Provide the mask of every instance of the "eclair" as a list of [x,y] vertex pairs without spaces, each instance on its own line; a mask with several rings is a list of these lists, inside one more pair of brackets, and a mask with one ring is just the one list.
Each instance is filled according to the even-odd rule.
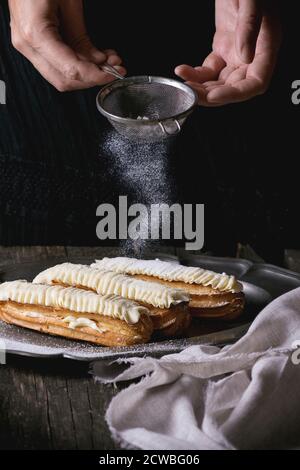
[[127,346],[148,342],[153,332],[153,325],[146,307],[116,295],[109,295],[101,296],[93,292],[75,288],[56,285],[51,286],[29,283],[25,281],[4,282],[0,287],[0,319],[7,323],[49,334],[93,343],[104,346]]
[[204,318],[216,318],[230,320],[236,318],[242,313],[245,303],[245,298],[242,284],[236,280],[235,276],[218,273],[198,267],[189,267],[174,263],[158,260],[141,260],[122,257],[116,258],[106,258],[97,261],[90,266],[103,270],[111,270],[115,272],[133,276],[137,279],[159,283],[167,287],[183,289],[190,295],[190,301],[189,305],[192,316]]
[[190,324],[190,315],[188,305],[190,297],[184,290],[163,285],[162,284],[138,279],[134,277],[117,273],[113,271],[101,270],[88,266],[77,264],[65,263],[50,268],[42,272],[34,279],[33,283],[53,285],[70,286],[77,288],[89,290],[101,295],[114,294],[130,300],[135,301],[144,306],[149,310],[151,319],[156,333],[163,337],[176,336],[180,336]]

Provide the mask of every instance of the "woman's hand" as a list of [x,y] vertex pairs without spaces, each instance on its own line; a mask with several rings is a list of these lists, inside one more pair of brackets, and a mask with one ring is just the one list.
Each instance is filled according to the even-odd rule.
[[175,73],[183,79],[197,91],[199,96],[199,103],[205,106],[218,106],[247,100],[257,95],[263,94],[267,89],[273,74],[281,41],[281,28],[276,7],[276,1],[272,0],[216,0],[216,31],[213,43],[213,52],[207,57],[202,66],[193,68],[187,65],[181,65],[176,68]]
[[121,65],[121,60],[115,51],[111,50],[100,51],[94,47],[88,36],[85,24],[82,0],[9,0],[11,19],[12,42],[15,48],[27,58],[48,82],[52,84],[58,91],[68,91],[82,89],[104,84],[114,80],[112,76],[101,71],[98,65],[106,61],[111,65],[115,66],[124,76],[126,72]]

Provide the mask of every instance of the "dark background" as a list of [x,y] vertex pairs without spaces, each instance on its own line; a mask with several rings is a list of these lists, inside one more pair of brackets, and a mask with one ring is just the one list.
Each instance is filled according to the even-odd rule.
[[[271,87],[265,95],[245,103],[215,109],[199,108],[190,119],[181,135],[169,145],[168,177],[174,182],[174,201],[206,203],[206,249],[217,255],[235,255],[237,243],[249,244],[267,261],[281,263],[284,248],[300,248],[298,209],[298,114],[300,110],[291,103],[291,82],[300,78],[298,56],[298,2],[286,2],[289,6],[282,13],[285,35],[277,69]],[[0,106],[0,245],[50,244],[99,245],[95,232],[97,220],[95,215],[96,207],[103,202],[114,202],[120,194],[130,194],[130,189],[114,175],[111,169],[111,157],[103,152],[101,144],[110,127],[97,111],[95,105],[96,89],[73,93],[61,94],[55,91],[10,44],[7,2],[0,0],[0,76],[7,84],[7,106]],[[95,44],[102,48],[113,47],[121,53],[130,74],[154,74],[173,77],[174,66],[183,62],[198,66],[210,51],[214,28],[214,0],[204,0],[197,2],[123,2],[113,3],[85,0],[88,27]]]

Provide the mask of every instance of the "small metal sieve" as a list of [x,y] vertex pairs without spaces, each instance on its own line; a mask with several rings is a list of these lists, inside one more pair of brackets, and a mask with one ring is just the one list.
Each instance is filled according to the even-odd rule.
[[97,105],[98,109],[110,122],[119,133],[131,140],[136,141],[140,141],[148,143],[161,141],[177,134],[181,131],[183,125],[198,103],[198,99],[197,95],[192,88],[176,80],[166,78],[146,76],[137,76],[115,81],[108,85],[102,88],[97,97]]

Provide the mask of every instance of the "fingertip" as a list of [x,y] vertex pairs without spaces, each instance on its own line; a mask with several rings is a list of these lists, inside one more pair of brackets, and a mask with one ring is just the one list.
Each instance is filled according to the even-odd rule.
[[96,49],[95,49],[91,51],[90,51],[89,55],[86,56],[87,59],[92,61],[96,64],[100,64],[106,62],[108,58],[108,56],[103,52]]
[[107,63],[112,66],[118,66],[122,63],[122,59],[117,55],[111,55],[107,57]]
[[182,66],[177,66],[174,71],[177,76],[180,76],[181,74]]
[[125,67],[121,66],[117,65],[119,66],[115,66],[115,69],[124,76],[128,75],[127,74],[127,69]]
[[180,76],[180,75],[184,73],[192,67],[185,64],[182,64],[178,66],[175,69],[175,74]]

